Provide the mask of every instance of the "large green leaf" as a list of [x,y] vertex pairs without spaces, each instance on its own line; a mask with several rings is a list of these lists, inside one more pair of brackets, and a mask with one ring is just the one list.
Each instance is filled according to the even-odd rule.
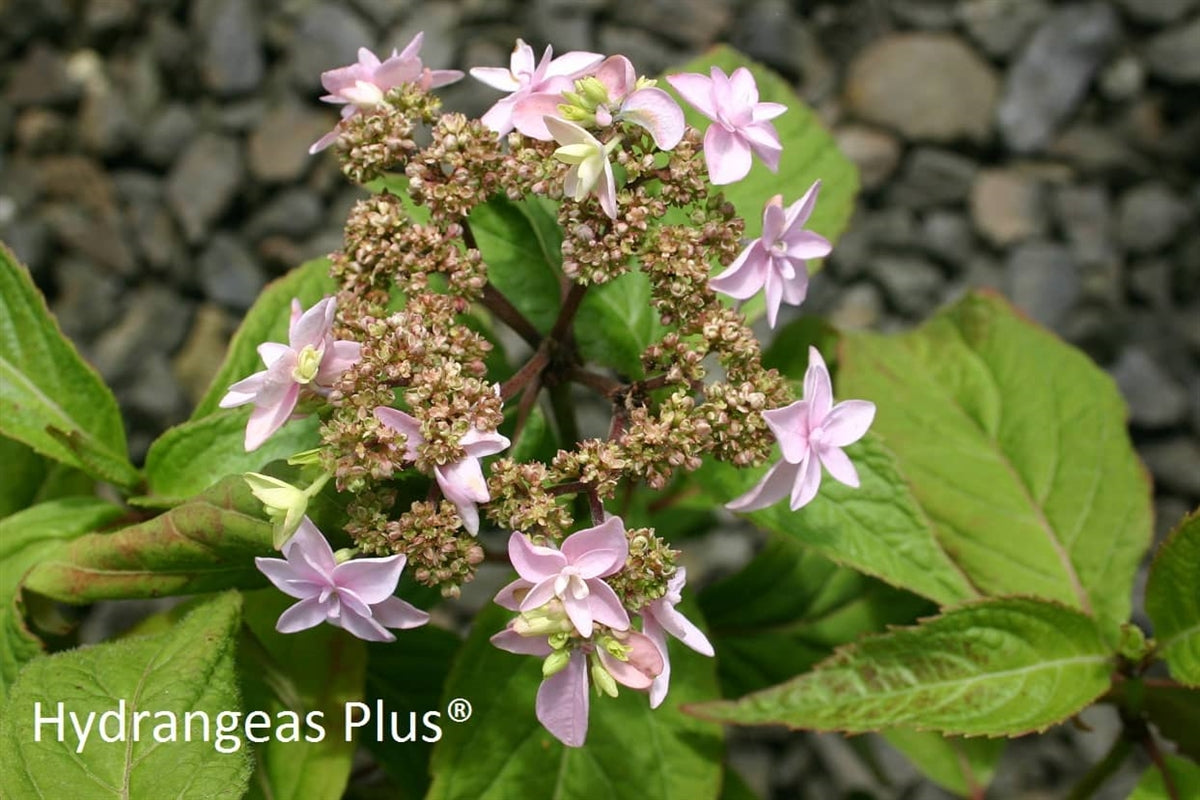
[[703,590],[699,598],[716,651],[723,696],[738,696],[782,682],[803,671],[829,655],[835,647],[855,640],[862,634],[881,631],[888,625],[911,623],[924,614],[936,611],[931,602],[837,565],[803,545],[794,537],[779,534],[772,536],[763,550],[740,572]]
[[1149,682],[1139,688],[1141,694],[1140,705],[1146,716],[1154,725],[1161,735],[1173,742],[1180,752],[1200,763],[1200,725],[1196,725],[1200,717],[1200,690],[1181,686],[1163,685]]
[[312,712],[320,712],[325,735],[320,741],[310,742],[304,736],[308,729],[301,723],[296,741],[280,741],[278,736],[253,745],[255,768],[247,798],[267,800],[338,800],[343,796],[351,769],[355,743],[344,736],[343,714],[347,703],[362,701],[366,658],[365,643],[340,629],[326,624],[293,634],[281,634],[274,629],[278,616],[296,600],[273,589],[246,594],[245,631],[238,655],[246,708],[267,712],[271,719],[291,711],[301,721]]
[[262,517],[262,507],[240,476],[226,479],[191,500],[145,522],[111,533],[85,535],[50,553],[30,570],[23,581],[24,588],[66,603],[83,604],[102,599],[118,599],[209,592],[232,587],[253,588],[267,583],[255,567],[253,558],[273,553],[271,524]]
[[1170,773],[1175,791],[1173,795],[1168,793],[1162,772],[1157,766],[1148,767],[1128,800],[1170,800],[1174,798],[1186,799],[1200,797],[1200,765],[1179,757],[1167,755],[1164,760],[1167,771]]
[[0,436],[0,464],[3,464],[3,478],[0,482],[0,519],[39,503],[64,497],[92,495],[96,481],[77,468],[47,459],[23,443],[5,436]]
[[501,629],[511,614],[493,606],[479,615],[447,681],[445,698],[467,698],[474,708],[469,722],[444,727],[444,737],[435,747],[432,763],[433,779],[429,800],[505,800],[516,797],[597,800],[716,799],[721,786],[721,738],[719,728],[682,715],[677,704],[716,695],[713,662],[684,648],[672,648],[672,690],[661,707],[651,712],[644,694],[622,688],[619,698],[592,698],[588,740],[582,748],[565,748],[540,726],[534,715],[534,698],[541,679],[541,659],[504,653],[491,645],[487,637]]
[[[372,643],[367,645],[369,656],[366,679],[366,701],[374,710],[381,701],[384,708],[405,714],[402,734],[408,730],[408,712],[417,712],[419,719],[425,712],[441,710],[445,684],[454,657],[462,643],[459,637],[443,629],[426,626],[398,633],[396,643]],[[389,737],[364,736],[362,741],[388,773],[397,787],[393,800],[417,800],[424,797],[430,783],[429,766],[432,745],[418,735],[413,741],[397,742]],[[443,726],[456,724],[443,718],[439,724]]]
[[1154,633],[1158,650],[1166,660],[1172,675],[1181,682],[1193,686],[1200,686],[1200,572],[1200,510],[1188,516],[1171,534],[1159,550],[1151,569],[1146,591],[1146,610],[1154,625]]
[[152,497],[140,499],[145,504],[168,506],[182,502],[226,476],[261,470],[267,464],[319,445],[318,419],[313,416],[287,423],[256,450],[248,452],[243,448],[248,413],[246,409],[219,410],[208,416],[187,421],[168,430],[153,443],[147,455],[145,470]]
[[924,775],[948,790],[962,797],[981,797],[995,774],[998,762],[1007,743],[1004,739],[946,737],[939,734],[903,728],[894,728],[882,734],[888,743],[904,754]]
[[256,348],[264,342],[287,342],[292,298],[298,298],[303,308],[307,309],[327,295],[335,294],[338,287],[329,274],[329,262],[326,257],[304,263],[271,283],[264,289],[248,312],[232,339],[225,359],[191,416],[193,420],[210,415],[218,409],[218,403],[232,384],[264,368]]
[[[238,732],[217,742],[217,718],[224,712],[238,715],[240,706],[234,668],[234,644],[240,609],[240,597],[230,592],[203,605],[166,633],[102,644],[41,659],[28,665],[14,686],[0,715],[0,796],[15,798],[87,798],[91,800],[143,798],[191,798],[240,797],[246,786],[250,766]],[[206,714],[211,723],[205,736],[198,718],[192,724],[190,741],[185,740],[187,712]],[[82,743],[69,716],[73,714],[82,726],[93,715],[86,739]],[[63,716],[62,729],[45,722],[39,729],[34,717],[52,718]],[[111,742],[100,739],[106,730]]]
[[641,355],[647,346],[660,339],[666,330],[660,321],[657,311],[651,303],[651,291],[648,276],[635,269],[607,283],[591,287],[583,299],[575,319],[575,334],[580,353],[587,359],[615,369],[630,378],[641,378],[644,374],[641,363]]
[[95,497],[75,497],[44,502],[0,520],[0,606],[0,702],[24,663],[42,653],[42,644],[25,626],[18,603],[17,591],[20,580],[27,570],[64,542],[69,541],[112,522],[124,512],[119,507]]
[[1052,602],[1021,598],[985,600],[944,613],[913,628],[897,629],[843,648],[813,670],[784,684],[732,701],[716,701],[692,707],[693,712],[716,721],[743,724],[783,724],[791,727],[856,733],[900,726],[960,735],[1013,736],[1044,729],[1080,711],[1108,689],[1115,658],[1093,618]]
[[910,333],[899,336],[847,333],[841,346],[837,389],[839,396],[870,399],[879,407],[873,430],[886,440],[946,553],[980,591],[988,595],[1023,594],[1056,600],[1095,614],[1112,633],[1128,618],[1134,574],[1152,533],[1149,484],[1131,445],[1124,421],[1125,406],[1111,379],[1084,355],[1022,317],[999,296],[971,294]]
[[[792,512],[785,501],[746,516],[762,528],[790,535],[834,561],[945,605],[975,597],[978,593],[938,543],[930,521],[897,468],[896,459],[875,435],[869,435],[846,450],[858,470],[861,486],[853,489],[826,477],[816,498],[799,512]],[[763,471],[740,470],[726,463],[707,463],[693,476],[712,496],[725,500],[739,495],[750,488]]]
[[487,268],[489,282],[513,304],[543,334],[548,333],[556,319],[560,305],[561,235],[553,209],[550,205],[531,200],[515,203],[499,195],[472,210],[469,217],[470,229]]
[[141,477],[129,461],[125,433],[115,398],[96,372],[85,363],[51,317],[44,300],[27,271],[6,247],[0,246],[0,432],[56,460],[81,468],[97,478],[130,488],[138,483]]

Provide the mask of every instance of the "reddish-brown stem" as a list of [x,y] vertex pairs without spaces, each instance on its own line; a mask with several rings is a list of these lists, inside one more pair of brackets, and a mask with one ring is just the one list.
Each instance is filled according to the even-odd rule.
[[494,315],[507,325],[532,347],[537,348],[541,343],[542,337],[530,321],[501,293],[489,283],[485,285],[481,299],[481,303]]
[[1162,775],[1165,790],[1169,800],[1180,800],[1178,788],[1153,735],[1150,731],[1146,729],[1142,742],[1145,749],[1152,762]]
[[502,400],[508,400],[538,378],[550,361],[549,356],[545,347],[539,347],[528,361],[510,378],[501,385],[500,396]]
[[590,388],[603,395],[610,400],[614,399],[618,392],[627,389],[627,385],[606,376],[575,366],[567,374],[568,379]]
[[588,288],[587,284],[571,283],[565,295],[557,318],[549,335],[551,339],[557,342],[565,343],[571,331],[571,326],[580,304]]
[[605,511],[603,504],[598,495],[595,491],[588,489],[587,494],[593,525],[596,526],[600,525],[604,522],[605,516]]
[[512,439],[516,441],[520,435],[539,394],[541,386],[540,374],[534,376],[530,382],[525,388],[521,396],[518,407],[517,419],[514,427]]
[[581,481],[575,481],[556,485],[547,489],[548,493],[555,495],[576,494],[589,491],[589,485]]

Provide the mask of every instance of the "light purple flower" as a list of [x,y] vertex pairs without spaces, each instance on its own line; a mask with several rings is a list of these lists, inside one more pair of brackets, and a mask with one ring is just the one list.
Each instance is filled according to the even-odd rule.
[[809,366],[805,374],[803,399],[782,408],[762,412],[764,419],[778,440],[783,456],[748,493],[726,504],[726,508],[736,511],[750,511],[770,506],[790,493],[790,508],[797,510],[811,501],[818,491],[822,464],[836,480],[852,487],[859,487],[857,471],[842,449],[865,435],[874,418],[875,404],[864,400],[848,400],[834,405],[830,377],[822,357],[815,348],[809,347]]
[[781,195],[776,195],[768,201],[764,209],[761,237],[752,241],[728,268],[710,281],[710,286],[717,291],[739,300],[746,300],[764,288],[769,326],[774,328],[780,304],[799,305],[805,299],[808,286],[806,259],[825,257],[832,249],[826,238],[803,228],[814,208],[821,184],[817,180],[801,198],[784,210]]
[[284,546],[284,559],[257,557],[255,561],[257,568],[282,592],[301,601],[284,610],[275,627],[280,633],[294,633],[326,622],[346,630],[358,638],[370,641],[391,642],[396,638],[387,628],[405,629],[424,625],[429,619],[429,615],[394,595],[406,558],[401,554],[380,558],[353,559],[339,564],[325,538],[306,516],[295,533]]
[[[527,613],[557,598],[563,605],[565,612],[580,635],[590,638],[595,622],[617,630],[627,630],[630,624],[628,615],[616,593],[601,579],[620,571],[629,551],[623,522],[617,517],[611,517],[601,525],[581,530],[568,537],[559,548],[535,545],[522,533],[513,533],[508,542],[509,557],[520,578],[503,588],[494,601],[507,608]],[[528,589],[519,601],[516,593]]]
[[687,102],[712,121],[704,136],[704,153],[712,184],[719,185],[733,183],[745,177],[750,170],[753,152],[773,171],[777,171],[782,147],[777,131],[770,121],[786,112],[786,105],[770,102],[759,102],[758,90],[753,76],[747,68],[739,67],[728,77],[720,68],[713,66],[708,77],[697,73],[687,73],[668,76],[667,80]]
[[255,450],[290,418],[302,393],[308,392],[322,396],[327,396],[334,381],[360,358],[361,346],[357,342],[333,339],[332,328],[336,307],[336,298],[326,297],[304,312],[298,300],[293,299],[289,331],[289,344],[262,343],[257,351],[268,368],[233,384],[218,404],[224,409],[253,403],[254,407],[247,426],[244,446],[247,451]]
[[[477,534],[479,527],[478,503],[489,502],[490,496],[479,459],[502,451],[510,445],[509,439],[494,431],[484,432],[473,427],[457,442],[465,451],[464,459],[447,464],[434,466],[435,478],[445,497],[454,504],[466,530],[472,535]],[[375,416],[383,424],[405,435],[405,460],[414,461],[417,457],[417,449],[425,440],[420,431],[420,424],[414,417],[400,410],[382,406],[375,409]]]
[[[418,53],[423,40],[422,31],[400,52],[393,50],[392,55],[382,62],[366,47],[359,48],[357,63],[322,72],[321,81],[328,94],[320,99],[325,102],[344,105],[341,114],[343,121],[363,111],[372,110],[382,104],[388,91],[406,83],[416,84],[425,91],[459,81],[464,74],[457,70],[434,70],[424,67]],[[308,152],[317,153],[334,143],[339,135],[339,126],[313,144]]]
[[601,207],[610,218],[616,219],[616,189],[614,176],[608,157],[609,151],[615,146],[616,140],[608,144],[601,143],[587,131],[573,123],[547,116],[544,121],[556,141],[561,145],[554,153],[555,158],[565,163],[572,165],[564,178],[564,194],[578,202],[583,200],[594,188],[599,199]]
[[658,708],[668,692],[671,672],[667,645],[666,634],[670,634],[695,651],[712,658],[714,650],[704,633],[688,619],[675,609],[675,605],[680,602],[682,590],[686,584],[686,569],[680,566],[669,580],[666,593],[660,598],[652,602],[641,611],[643,619],[643,633],[656,645],[664,665],[650,688],[650,708]]
[[[542,93],[561,98],[561,92],[570,88],[573,79],[588,72],[603,60],[603,55],[584,51],[572,51],[553,59],[553,48],[548,45],[540,61],[535,64],[533,49],[519,38],[510,57],[510,69],[495,67],[477,67],[470,70],[471,76],[492,87],[510,93],[491,107],[481,118],[484,125],[502,136],[514,129],[513,115],[516,106],[532,94]],[[539,115],[536,122],[544,129]],[[550,139],[548,133],[543,139]]]
[[[650,133],[657,147],[664,150],[672,150],[682,138],[686,126],[682,109],[668,93],[654,86],[654,82],[639,78],[631,62],[625,56],[617,55],[604,60],[592,75],[577,81],[575,92],[544,91],[531,94],[520,103],[513,114],[514,125],[525,135],[544,140],[556,138],[546,122],[546,116],[598,127],[607,127],[616,122],[626,121],[640,126]],[[575,107],[559,108],[564,105]]]

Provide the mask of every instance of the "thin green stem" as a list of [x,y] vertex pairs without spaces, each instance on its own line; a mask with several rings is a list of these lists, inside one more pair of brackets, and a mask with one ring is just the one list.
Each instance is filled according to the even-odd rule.
[[1122,732],[1115,740],[1105,756],[1090,769],[1068,795],[1067,800],[1085,800],[1092,797],[1101,786],[1117,771],[1133,749],[1133,742]]

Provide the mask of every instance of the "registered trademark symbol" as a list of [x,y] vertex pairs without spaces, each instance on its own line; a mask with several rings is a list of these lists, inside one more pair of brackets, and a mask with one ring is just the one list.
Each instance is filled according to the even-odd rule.
[[447,708],[447,716],[452,720],[456,722],[464,722],[470,718],[472,714],[472,707],[469,701],[464,698],[455,698],[448,703]]

